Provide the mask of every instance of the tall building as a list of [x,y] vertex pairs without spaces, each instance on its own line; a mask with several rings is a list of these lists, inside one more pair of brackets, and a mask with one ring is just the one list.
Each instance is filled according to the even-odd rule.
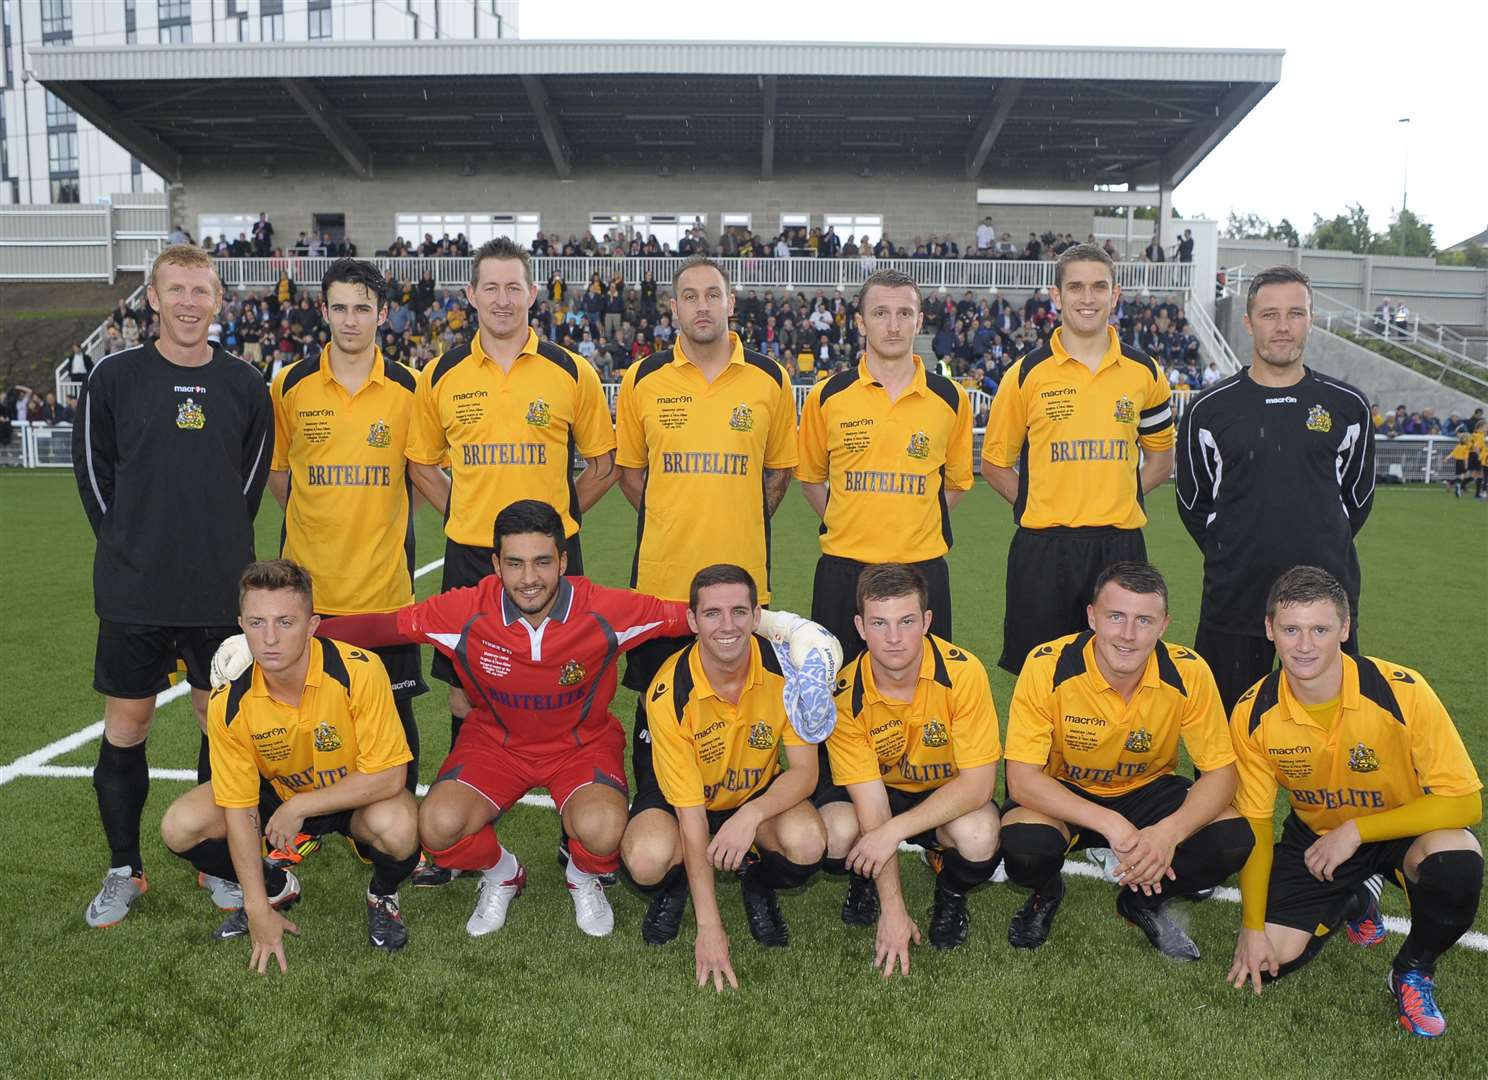
[[496,40],[517,37],[517,0],[0,0],[3,29],[0,93],[0,204],[92,203],[120,192],[159,192],[166,188],[162,179],[39,84],[30,74],[29,53],[40,48],[64,47],[122,49],[142,44],[241,43],[250,47],[312,41]]

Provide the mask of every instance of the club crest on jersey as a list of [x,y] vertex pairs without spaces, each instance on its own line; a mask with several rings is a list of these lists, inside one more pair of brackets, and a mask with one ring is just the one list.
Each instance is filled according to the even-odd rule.
[[1137,423],[1137,413],[1136,406],[1128,396],[1124,395],[1116,401],[1114,416],[1117,422],[1132,424]]
[[188,430],[202,430],[205,425],[205,417],[203,408],[195,402],[193,398],[189,397],[179,405],[176,420],[176,425],[179,429]]
[[334,726],[328,722],[323,722],[315,728],[313,735],[315,749],[320,752],[331,752],[341,748],[342,743]]
[[1347,763],[1350,770],[1355,772],[1364,773],[1377,771],[1380,766],[1376,752],[1361,741],[1350,750]]
[[922,744],[926,747],[942,747],[948,742],[948,736],[945,726],[936,719],[931,719],[925,726],[922,732]]
[[551,406],[543,399],[539,397],[530,403],[526,415],[526,421],[529,425],[546,428],[551,424]]
[[741,403],[732,410],[729,421],[729,427],[733,430],[743,432],[753,431],[754,425],[754,419],[752,410],[747,403]]
[[367,445],[377,448],[388,448],[391,443],[391,431],[389,426],[383,419],[378,419],[371,425],[367,439]]
[[571,659],[563,665],[560,671],[559,684],[563,686],[570,686],[578,684],[585,678],[586,672],[581,663],[575,659]]
[[1331,416],[1322,405],[1313,405],[1309,410],[1306,422],[1306,426],[1309,431],[1326,433],[1331,431],[1332,421]]
[[762,720],[757,722],[752,726],[748,738],[748,745],[752,748],[760,750],[768,750],[774,747],[774,740],[769,726]]
[[1141,727],[1129,734],[1125,743],[1125,749],[1135,753],[1146,753],[1152,749],[1152,735],[1145,727]]
[[930,440],[928,435],[921,431],[913,434],[910,439],[906,451],[907,455],[915,459],[924,460],[929,456],[930,448]]

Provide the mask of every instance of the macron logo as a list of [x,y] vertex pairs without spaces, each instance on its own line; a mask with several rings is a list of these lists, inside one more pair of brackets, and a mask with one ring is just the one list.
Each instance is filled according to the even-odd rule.
[[1279,397],[1271,397],[1265,399],[1265,404],[1294,404],[1298,403],[1298,398],[1291,396],[1283,396]]

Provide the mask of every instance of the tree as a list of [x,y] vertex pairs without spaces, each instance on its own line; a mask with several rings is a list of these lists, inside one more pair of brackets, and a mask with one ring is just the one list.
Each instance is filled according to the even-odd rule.
[[1228,239],[1266,239],[1268,230],[1272,228],[1268,220],[1255,213],[1238,214],[1232,209],[1229,213],[1222,235]]
[[1462,267],[1488,268],[1488,249],[1481,245],[1469,243],[1463,250],[1444,252],[1437,255],[1438,265]]
[[1255,239],[1285,242],[1290,247],[1297,247],[1300,243],[1300,238],[1294,226],[1285,218],[1274,225],[1267,219],[1255,213],[1238,214],[1231,209],[1222,234],[1226,239]]
[[1338,250],[1366,254],[1372,250],[1375,239],[1367,213],[1361,205],[1353,204],[1347,207],[1345,213],[1338,214],[1329,221],[1314,213],[1313,228],[1306,241],[1306,246],[1323,250]]
[[1401,209],[1386,231],[1375,236],[1371,249],[1372,253],[1382,255],[1399,255],[1421,257],[1430,257],[1436,254],[1432,226],[1421,220],[1419,216],[1406,209]]
[[1295,227],[1285,216],[1274,226],[1268,226],[1265,239],[1284,241],[1288,247],[1295,248],[1301,246],[1301,239]]

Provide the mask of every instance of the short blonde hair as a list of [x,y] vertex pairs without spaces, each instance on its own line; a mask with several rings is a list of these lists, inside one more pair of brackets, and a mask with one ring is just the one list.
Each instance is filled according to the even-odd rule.
[[164,266],[173,266],[188,269],[206,269],[211,272],[216,294],[220,297],[223,291],[221,282],[212,259],[205,251],[190,244],[176,244],[164,248],[153,262],[149,273],[149,284],[156,287],[158,270]]

